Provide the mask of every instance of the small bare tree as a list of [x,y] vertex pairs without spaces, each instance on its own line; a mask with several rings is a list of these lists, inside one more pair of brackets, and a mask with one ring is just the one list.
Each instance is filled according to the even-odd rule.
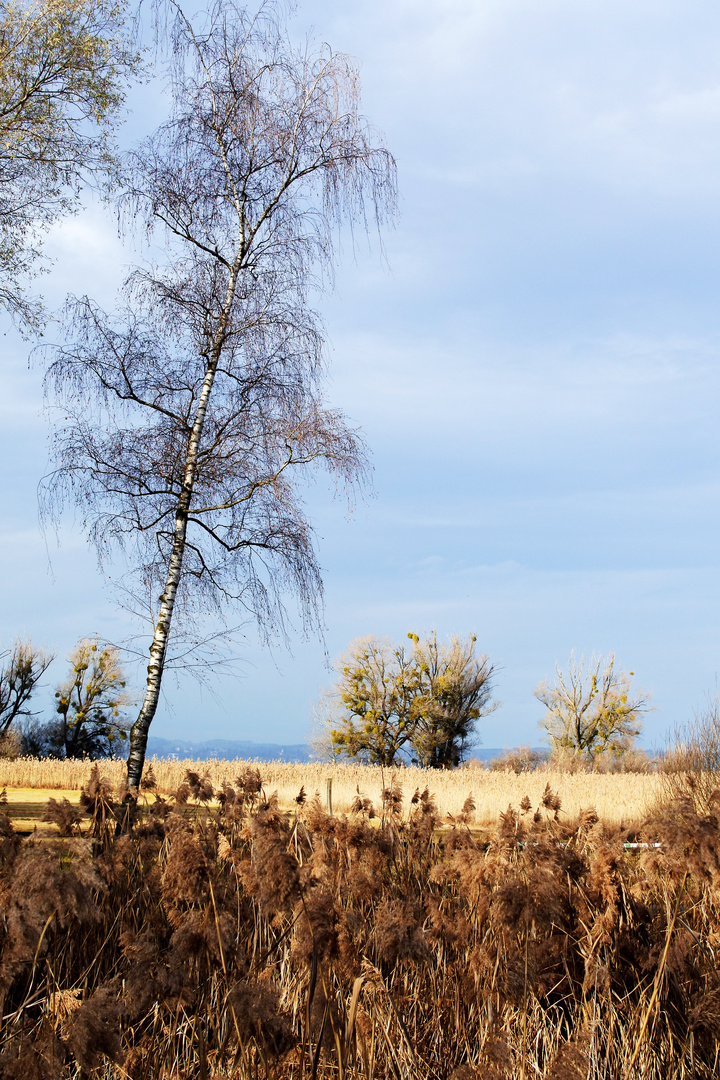
[[63,411],[55,436],[56,468],[45,491],[49,511],[71,498],[79,505],[101,558],[112,542],[130,550],[138,577],[158,595],[144,701],[129,738],[128,783],[139,785],[150,724],[155,715],[173,620],[183,607],[205,601],[220,612],[229,601],[253,613],[265,633],[283,626],[283,590],[296,592],[305,627],[316,626],[323,586],[297,482],[313,464],[323,465],[347,486],[362,478],[366,465],[362,441],[338,413],[323,404],[324,342],[321,322],[310,305],[311,292],[326,280],[334,261],[333,230],[343,218],[366,225],[369,208],[378,223],[395,207],[395,164],[359,112],[357,73],[350,59],[329,51],[299,52],[290,44],[273,7],[266,4],[253,19],[232,2],[218,3],[199,30],[178,10],[174,26],[173,117],[132,158],[124,211],[162,237],[170,256],[163,268],[136,269],[126,284],[124,307],[111,318],[85,297],[69,304],[68,343],[57,351],[47,381]]
[[665,795],[672,800],[690,798],[699,814],[711,813],[720,785],[720,700],[717,695],[708,699],[704,708],[696,712],[692,720],[675,728],[661,762],[661,780]]
[[631,679],[634,673],[617,670],[613,654],[605,660],[600,656],[592,657],[586,670],[583,657],[579,661],[571,655],[567,676],[557,667],[554,686],[542,681],[535,690],[535,696],[546,708],[546,715],[540,722],[555,749],[566,749],[591,763],[599,753],[608,752],[619,755],[632,748],[642,726],[639,716],[649,708],[647,695],[631,693]]
[[53,656],[33,646],[29,640],[17,640],[11,650],[0,653],[0,660],[8,660],[0,669],[0,735],[6,733],[14,721],[31,717],[30,699],[44,673],[53,660]]
[[411,652],[402,645],[396,646],[387,639],[372,635],[354,640],[346,652],[334,665],[339,677],[330,693],[334,715],[328,727],[332,748],[343,756],[357,759],[366,763],[387,766],[406,763],[409,759],[411,745],[424,704],[420,673]]

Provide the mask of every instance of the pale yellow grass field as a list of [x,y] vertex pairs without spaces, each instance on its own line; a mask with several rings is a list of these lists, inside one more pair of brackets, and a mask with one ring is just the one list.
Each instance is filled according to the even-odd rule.
[[58,802],[65,798],[76,805],[79,801],[79,790],[44,789],[15,787],[6,791],[7,802],[14,828],[23,831],[31,831],[37,828],[46,828],[42,820],[45,806],[49,797],[55,798]]
[[[542,769],[528,774],[498,773],[472,767],[450,772],[407,768],[394,771],[371,766],[276,762],[259,764],[240,760],[179,761],[152,758],[152,764],[160,792],[171,792],[182,782],[188,769],[207,775],[214,786],[226,781],[231,783],[249,765],[259,768],[267,796],[277,790],[280,806],[291,807],[302,786],[310,799],[317,793],[325,806],[328,779],[332,779],[332,799],[334,813],[347,813],[358,788],[380,811],[383,783],[387,786],[393,776],[402,787],[406,806],[416,789],[430,789],[442,814],[457,814],[470,794],[475,801],[477,824],[493,822],[511,804],[516,807],[527,794],[534,806],[539,806],[546,784],[562,798],[562,814],[571,820],[582,810],[593,807],[605,822],[630,824],[643,819],[661,795],[661,781],[658,775],[622,774],[567,774]],[[20,759],[16,761],[0,760],[0,789],[6,786],[11,802],[16,788],[43,789],[49,793],[78,791],[87,780],[92,766],[90,762]],[[121,786],[126,772],[124,760],[100,761],[99,770],[117,787]]]

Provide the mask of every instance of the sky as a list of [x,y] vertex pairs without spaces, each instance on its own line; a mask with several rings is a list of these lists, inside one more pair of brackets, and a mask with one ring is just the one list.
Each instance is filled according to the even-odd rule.
[[[332,683],[331,663],[353,638],[372,633],[402,640],[407,632],[475,635],[495,666],[498,709],[478,727],[486,748],[540,743],[541,708],[532,690],[571,657],[611,652],[655,705],[645,719],[644,745],[655,747],[715,694],[720,652],[720,436],[716,419],[720,387],[720,7],[701,0],[690,6],[671,0],[361,0],[350,5],[311,0],[299,4],[291,26],[359,59],[364,109],[398,160],[400,220],[380,246],[343,243],[334,293],[319,300],[332,347],[328,399],[361,428],[373,453],[373,489],[351,511],[319,483],[306,494],[325,580],[325,641],[304,641],[297,632],[265,649],[250,625],[241,630],[237,677],[170,681],[151,733],[163,737],[303,742],[322,686]],[[47,688],[64,676],[64,658],[80,635],[122,640],[133,628],[99,575],[79,522],[65,521],[57,538],[38,529],[36,489],[48,464],[48,420],[42,409],[42,364],[4,319],[5,364],[0,401],[0,462],[4,512],[0,521],[0,642],[24,634],[56,653]],[[113,215],[91,201],[84,213],[54,229],[47,247],[57,266],[42,282],[49,303],[60,305],[65,292],[88,293],[108,306],[134,255],[118,241]],[[164,100],[155,84],[130,96],[135,113],[124,138],[163,118]]]

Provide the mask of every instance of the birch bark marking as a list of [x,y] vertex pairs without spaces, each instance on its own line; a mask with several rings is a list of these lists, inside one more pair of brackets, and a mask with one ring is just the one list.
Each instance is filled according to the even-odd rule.
[[177,590],[181,579],[183,558],[186,544],[188,519],[197,468],[199,449],[212,390],[232,307],[243,247],[232,268],[222,315],[199,399],[187,452],[183,486],[176,512],[173,544],[165,587],[150,649],[150,660],[147,670],[146,694],[137,719],[130,730],[130,748],[127,763],[127,780],[129,788],[138,790],[144,765],[149,728],[157,709]]

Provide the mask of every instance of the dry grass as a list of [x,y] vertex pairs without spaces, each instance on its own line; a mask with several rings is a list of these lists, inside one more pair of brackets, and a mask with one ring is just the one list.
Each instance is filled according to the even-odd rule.
[[[476,804],[476,821],[480,824],[494,823],[509,804],[518,805],[525,794],[537,806],[547,783],[562,796],[564,814],[573,821],[582,811],[593,807],[604,822],[619,825],[641,821],[659,800],[662,785],[659,775],[559,773],[544,769],[518,775],[474,768],[446,771],[409,768],[396,772],[406,794],[429,788],[442,815],[457,815],[469,795]],[[358,791],[379,807],[383,787],[390,783],[392,772],[378,767],[276,762],[258,764],[267,794],[277,791],[280,807],[291,808],[300,788],[326,802],[327,780],[332,779],[333,811],[347,814]],[[52,761],[31,759],[0,760],[0,788],[21,788],[79,790],[90,779],[91,761]],[[155,758],[151,760],[159,791],[168,793],[177,789],[189,768],[208,778],[215,788],[231,782],[250,764],[245,761],[179,761]],[[125,761],[104,761],[102,771],[118,789],[125,778]]]
[[369,823],[369,801],[357,799],[348,817],[329,816],[315,800],[295,802],[290,816],[260,790],[258,772],[248,767],[218,791],[193,770],[170,799],[156,798],[136,825],[96,769],[79,798],[89,832],[82,837],[79,810],[59,796],[47,806],[48,829],[22,842],[0,807],[0,1072],[3,1078],[134,1080],[181,1077],[185,1080],[520,1080],[712,1080],[720,1062],[720,982],[713,957],[720,937],[720,792],[702,817],[686,799],[647,822],[640,838],[653,843],[631,856],[623,852],[628,832],[586,813],[570,825],[557,794],[546,788],[537,806],[529,798],[503,813],[482,846],[473,833],[474,805],[468,800],[445,830],[427,790],[413,798],[395,782],[383,791],[381,824]]

